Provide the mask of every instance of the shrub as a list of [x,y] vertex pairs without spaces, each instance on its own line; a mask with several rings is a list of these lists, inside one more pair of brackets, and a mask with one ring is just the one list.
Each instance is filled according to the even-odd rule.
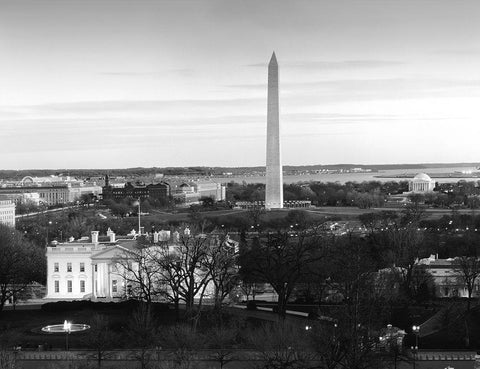
[[257,305],[256,301],[251,300],[247,302],[246,307],[247,310],[257,310]]
[[309,312],[308,315],[308,319],[313,320],[317,320],[319,316],[318,315],[316,312]]
[[86,300],[77,300],[73,301],[60,301],[53,303],[47,303],[42,305],[41,310],[49,312],[60,312],[86,309],[93,308],[93,302]]

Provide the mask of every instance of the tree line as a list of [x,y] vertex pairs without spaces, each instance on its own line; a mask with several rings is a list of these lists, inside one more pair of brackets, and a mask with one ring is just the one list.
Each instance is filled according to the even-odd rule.
[[[347,182],[343,184],[336,182],[302,182],[291,184],[284,184],[284,200],[310,200],[315,206],[353,206],[361,208],[383,207],[388,196],[401,194],[408,191],[408,181],[390,181],[386,182],[374,181],[367,181],[363,182]],[[440,207],[462,206],[476,209],[480,207],[480,189],[477,182],[469,182],[462,180],[454,183],[437,184],[434,192],[423,195],[418,195],[425,204]],[[265,197],[265,185],[260,183],[253,184],[229,182],[227,186],[227,200],[232,203],[239,201],[263,201]]]

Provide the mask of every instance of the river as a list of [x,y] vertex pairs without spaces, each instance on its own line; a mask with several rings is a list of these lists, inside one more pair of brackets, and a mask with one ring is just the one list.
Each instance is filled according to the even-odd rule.
[[[298,175],[284,175],[283,180],[286,184],[301,182],[317,181],[322,182],[338,182],[343,184],[347,182],[380,181],[380,182],[399,181],[411,179],[418,173],[425,173],[431,176],[436,182],[443,183],[455,183],[460,180],[473,181],[479,181],[480,177],[467,176],[460,174],[463,171],[471,171],[476,172],[476,168],[472,167],[444,167],[440,168],[408,169],[401,169],[383,170],[376,172],[350,173],[333,173],[329,174],[325,173]],[[213,177],[211,180],[224,183],[233,181],[241,184],[244,180],[247,183],[265,183],[265,176],[256,175],[254,176],[243,176]],[[394,178],[397,176],[401,176],[406,178]]]

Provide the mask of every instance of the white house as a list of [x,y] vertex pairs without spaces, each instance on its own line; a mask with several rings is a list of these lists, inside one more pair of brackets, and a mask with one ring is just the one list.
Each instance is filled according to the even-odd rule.
[[[130,235],[124,238],[119,238],[109,229],[106,240],[99,240],[99,231],[91,231],[91,240],[86,242],[81,240],[64,243],[60,243],[47,247],[46,255],[47,259],[47,292],[46,299],[63,299],[67,300],[82,299],[100,299],[113,300],[123,298],[129,295],[129,273],[119,260],[130,262],[129,255],[131,255],[132,269],[138,268],[138,263],[134,253],[138,253],[136,235]],[[162,231],[153,233],[151,237],[152,244],[149,248],[151,256],[161,248],[167,247],[170,253],[179,251],[179,232]],[[238,242],[227,239],[234,252],[238,252]],[[206,287],[206,295],[213,293],[213,286]],[[184,232],[188,235],[188,227]],[[203,272],[199,271],[199,276]]]
[[[432,275],[435,287],[437,297],[468,297],[468,292],[466,287],[461,278],[462,273],[460,272],[459,267],[454,263],[456,262],[455,258],[439,259],[434,255],[432,255],[428,258],[420,259],[417,264],[425,266],[427,272]],[[474,285],[473,296],[480,296],[480,278],[477,278]]]
[[126,251],[135,247],[136,242],[133,238],[116,240],[114,232],[109,232],[107,241],[99,242],[99,231],[92,231],[90,241],[76,241],[64,243],[60,243],[47,247],[46,255],[47,259],[47,299],[81,299],[122,297],[123,291],[120,287],[122,282],[121,277],[115,274],[113,259]]

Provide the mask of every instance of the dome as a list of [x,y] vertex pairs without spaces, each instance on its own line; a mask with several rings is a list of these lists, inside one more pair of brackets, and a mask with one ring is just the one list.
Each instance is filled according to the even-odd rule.
[[413,181],[427,181],[429,182],[433,180],[427,174],[423,173],[418,173],[413,179]]

